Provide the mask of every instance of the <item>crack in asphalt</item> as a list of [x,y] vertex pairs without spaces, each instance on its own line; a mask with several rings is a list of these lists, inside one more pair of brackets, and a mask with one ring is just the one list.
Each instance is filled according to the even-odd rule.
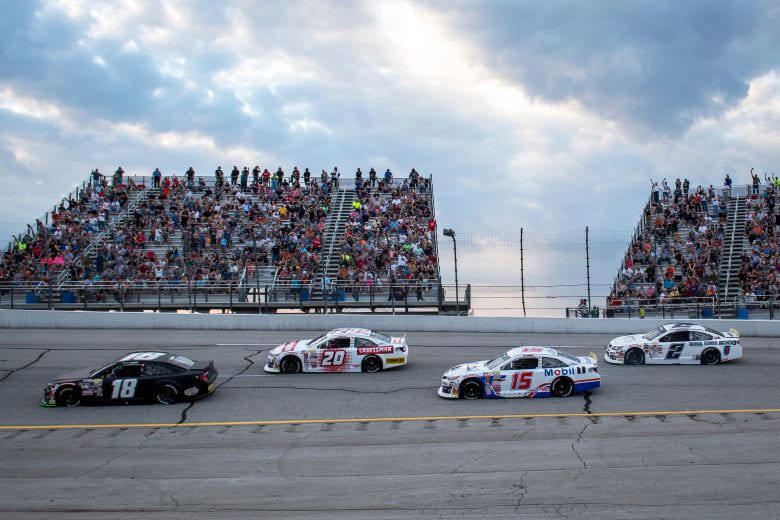
[[706,461],[711,464],[717,464],[717,462],[698,452],[694,447],[690,445],[677,440],[672,440],[673,443],[680,445],[684,447],[688,448],[689,452],[696,455],[700,457]]
[[258,349],[243,358],[248,363],[246,367],[239,372],[229,377],[220,383],[216,386],[215,390],[223,386],[231,381],[237,376],[241,375],[251,368],[256,363],[251,358],[260,354],[269,349]]
[[525,487],[524,480],[526,476],[531,472],[528,470],[521,475],[519,484],[517,485],[520,495],[517,500],[514,511],[516,514],[520,512],[520,508],[522,500],[524,499],[527,494],[527,488]]
[[582,465],[584,470],[588,470],[586,463],[583,459],[581,455],[575,446],[580,444],[582,438],[585,431],[593,422],[587,422],[584,426],[578,435],[576,441],[571,444],[572,451],[573,451]]
[[130,453],[131,452],[124,452],[119,454],[108,459],[104,462],[91,469],[87,469],[79,473],[74,475],[72,478],[76,479],[81,477],[89,473],[97,471],[105,467],[112,462]]
[[9,377],[16,372],[23,370],[38,362],[44,355],[52,351],[54,349],[48,349],[41,352],[36,359],[25,365],[17,369],[13,369],[9,371],[0,379],[0,384],[4,381]]
[[593,413],[592,412],[590,408],[592,403],[591,397],[592,393],[591,391],[584,391],[583,395],[585,402],[584,406],[583,411],[589,414]]
[[[258,349],[260,350],[251,351],[252,353],[242,358],[248,363],[242,370],[226,379],[217,385],[214,389],[215,391],[229,382],[237,376],[241,375],[252,367],[256,363],[251,358],[262,353],[265,349]],[[182,410],[180,419],[176,424],[183,424],[188,419],[187,414],[194,406],[196,402],[196,399],[192,399],[187,407]]]

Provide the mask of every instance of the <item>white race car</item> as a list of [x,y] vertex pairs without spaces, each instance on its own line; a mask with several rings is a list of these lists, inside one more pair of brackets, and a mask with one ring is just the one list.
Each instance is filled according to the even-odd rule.
[[447,398],[460,398],[469,399],[510,397],[545,397],[549,396],[566,397],[576,392],[591,390],[600,387],[600,376],[597,369],[596,354],[578,357],[548,347],[517,347],[493,359],[464,364],[453,367],[444,373],[438,395]]
[[393,337],[360,328],[338,328],[330,331],[316,338],[291,341],[275,347],[269,352],[264,370],[273,373],[321,372],[377,372],[383,369],[406,365],[408,357],[408,348],[405,337]]
[[617,337],[610,342],[603,357],[608,363],[632,365],[646,364],[701,364],[710,365],[741,358],[742,348],[737,330],[732,329],[727,332],[720,332],[704,326],[687,323],[674,323],[663,325],[647,333]]

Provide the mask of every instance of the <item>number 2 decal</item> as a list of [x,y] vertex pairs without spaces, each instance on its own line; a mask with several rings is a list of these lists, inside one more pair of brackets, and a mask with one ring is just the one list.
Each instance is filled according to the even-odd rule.
[[514,390],[527,390],[531,385],[533,372],[515,372],[513,375],[511,388]]
[[112,381],[112,399],[123,398],[132,398],[134,397],[137,384],[137,379],[133,378],[128,379],[116,379]]
[[328,350],[323,353],[321,364],[323,366],[339,366],[343,365],[345,358],[345,351],[341,350]]
[[678,344],[674,344],[670,345],[668,352],[667,351],[666,359],[679,359],[679,358],[684,347],[684,344],[680,343]]

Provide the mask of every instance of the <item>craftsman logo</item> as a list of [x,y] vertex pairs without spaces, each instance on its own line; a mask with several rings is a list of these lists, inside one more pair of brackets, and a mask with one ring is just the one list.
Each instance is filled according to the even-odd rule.
[[389,354],[393,353],[393,346],[378,346],[374,347],[359,347],[356,352],[360,355],[377,354]]

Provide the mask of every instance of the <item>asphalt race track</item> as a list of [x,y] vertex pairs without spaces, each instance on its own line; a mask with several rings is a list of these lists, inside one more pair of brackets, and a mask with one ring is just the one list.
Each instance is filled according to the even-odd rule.
[[[266,375],[262,370],[268,348],[291,338],[311,337],[310,333],[271,332],[4,330],[0,336],[0,470],[0,518],[367,518],[449,518],[458,516],[501,518],[777,518],[780,514],[780,350],[771,338],[744,338],[745,359],[720,366],[614,366],[598,362],[604,386],[591,394],[559,399],[449,401],[435,395],[443,370],[461,362],[489,358],[515,345],[567,345],[573,354],[602,353],[610,335],[408,334],[410,365],[376,374]],[[166,350],[198,359],[214,359],[220,373],[217,392],[205,400],[168,406],[150,404],[45,408],[38,406],[46,381],[71,369],[96,366],[134,350]]]

